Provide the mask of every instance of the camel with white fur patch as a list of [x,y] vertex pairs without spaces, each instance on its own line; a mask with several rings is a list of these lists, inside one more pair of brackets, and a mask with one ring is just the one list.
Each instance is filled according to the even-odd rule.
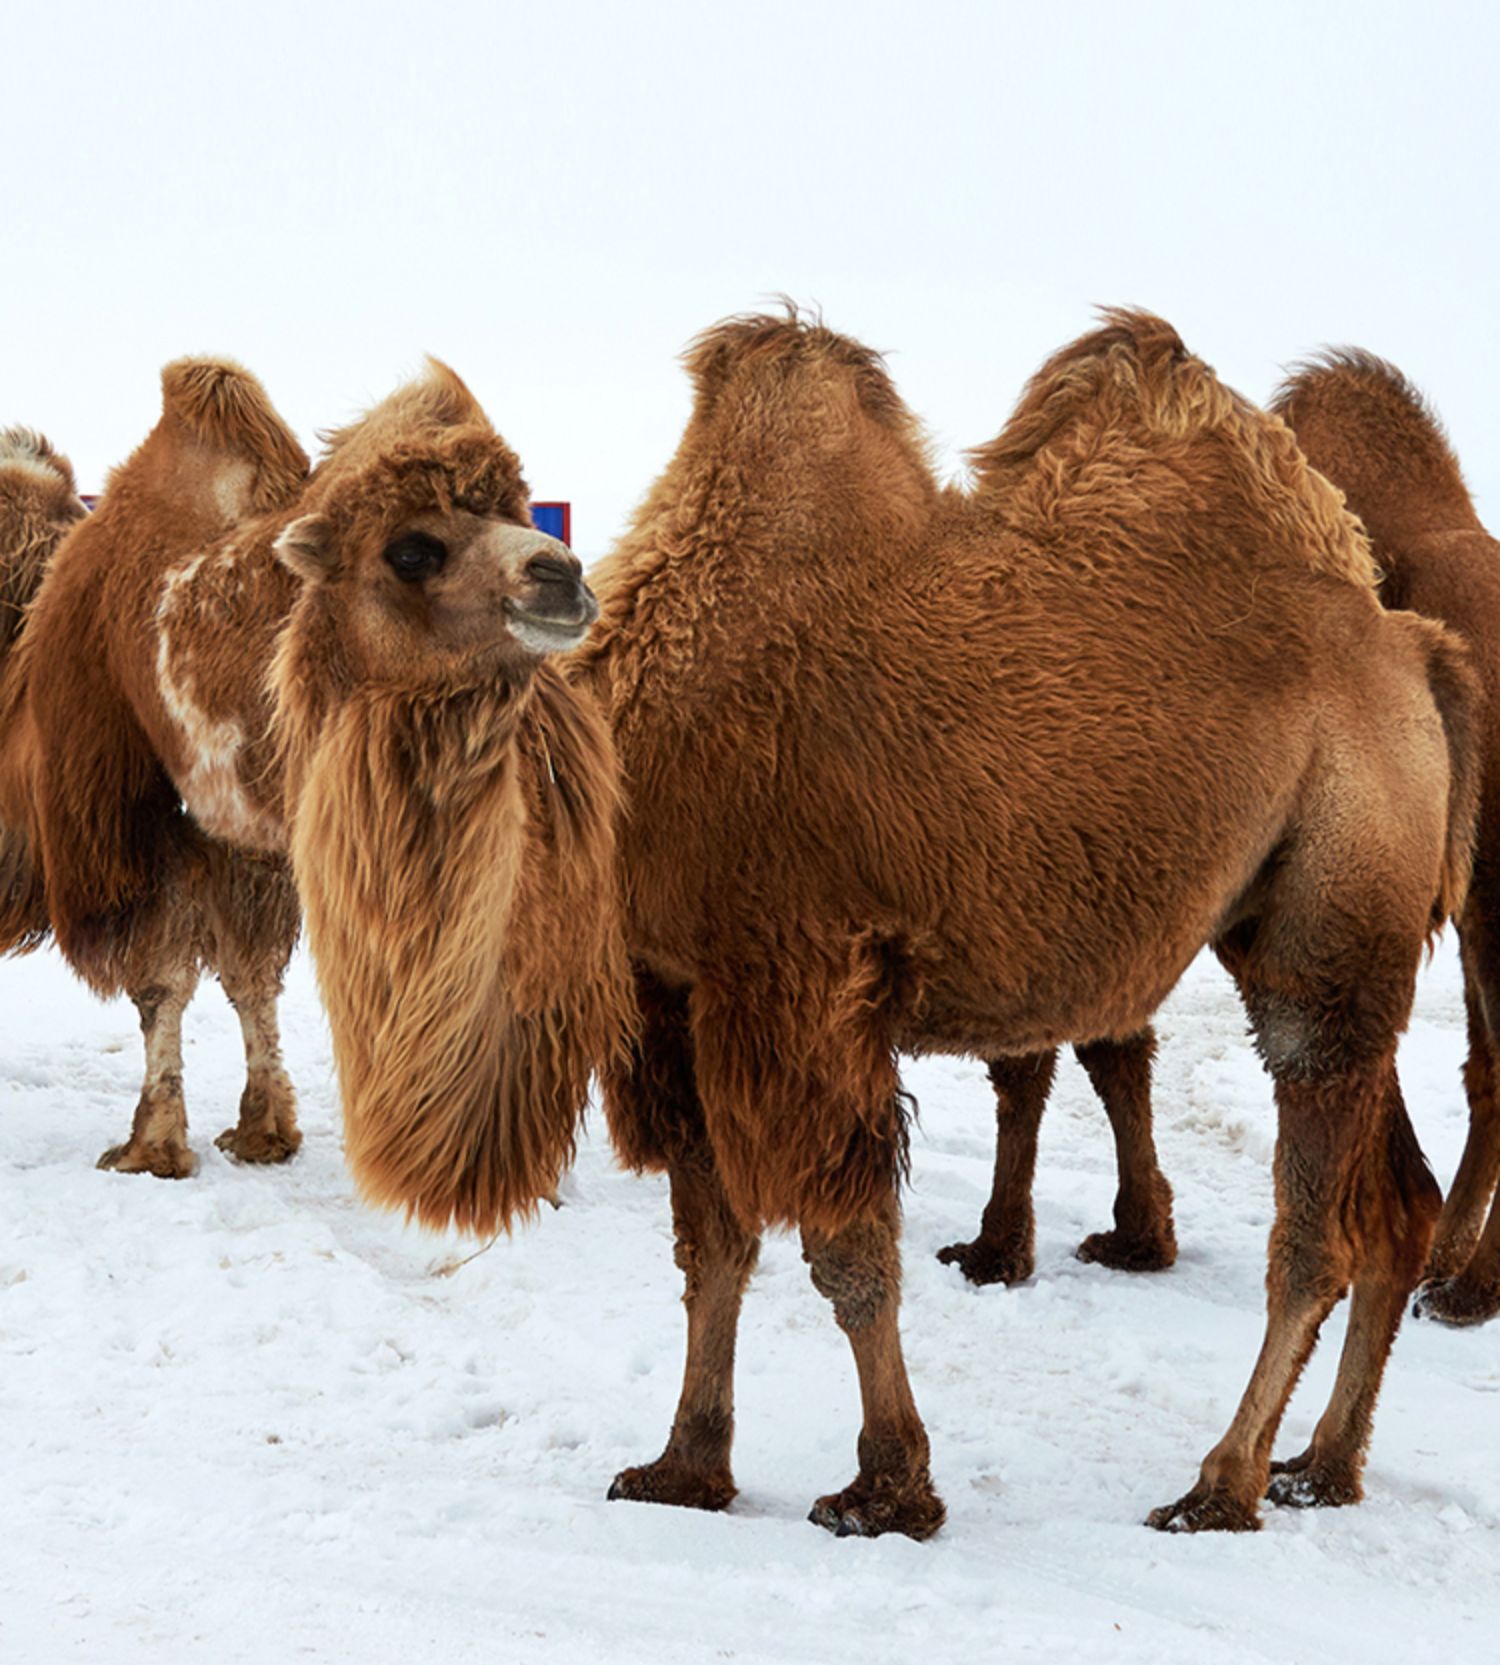
[[[50,565],[3,686],[0,824],[45,913],[11,907],[0,920],[0,945],[27,946],[49,927],[72,966],[101,993],[127,992],[141,1011],[147,1073],[130,1138],[101,1157],[101,1166],[178,1178],[193,1171],[181,1081],[181,1017],[203,968],[215,969],[244,1023],[248,1074],[239,1123],[218,1142],[240,1160],[284,1161],[300,1144],[291,1088],[281,1063],[274,1009],[299,920],[291,866],[297,865],[342,1076],[351,1160],[368,1191],[432,1219],[490,1228],[550,1190],[570,1149],[591,1059],[610,1050],[623,1008],[611,877],[616,790],[603,720],[542,661],[579,640],[596,612],[571,552],[532,528],[521,467],[459,378],[441,364],[335,435],[315,471],[253,377],[232,363],[185,359],[163,371],[163,417]],[[396,1123],[401,1157],[386,1151]]]

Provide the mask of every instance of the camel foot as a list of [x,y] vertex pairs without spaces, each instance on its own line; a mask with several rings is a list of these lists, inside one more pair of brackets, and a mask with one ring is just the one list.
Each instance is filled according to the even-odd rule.
[[275,1164],[287,1162],[300,1148],[303,1139],[300,1130],[293,1126],[288,1132],[277,1128],[228,1128],[214,1140],[217,1147],[235,1161],[248,1164]]
[[1286,1462],[1272,1462],[1271,1478],[1265,1494],[1269,1501],[1279,1506],[1298,1508],[1340,1507],[1358,1503],[1363,1497],[1363,1487],[1357,1468],[1346,1460],[1319,1458],[1310,1450]]
[[809,1513],[809,1520],[839,1537],[873,1537],[896,1532],[922,1542],[937,1533],[946,1519],[946,1509],[925,1473],[900,1485],[890,1481],[872,1483],[859,1478],[841,1493],[827,1495],[817,1500]]
[[607,1501],[627,1500],[715,1511],[726,1509],[735,1496],[737,1489],[728,1470],[712,1473],[693,1469],[667,1455],[653,1463],[625,1469],[616,1476],[607,1493]]
[[1417,1292],[1413,1306],[1413,1317],[1431,1319],[1453,1327],[1467,1327],[1481,1324],[1500,1314],[1500,1286],[1472,1282],[1463,1273],[1453,1278],[1429,1282]]
[[981,1236],[971,1242],[953,1244],[938,1250],[936,1258],[943,1264],[956,1265],[969,1282],[981,1286],[999,1283],[1011,1285],[1025,1281],[1033,1276],[1035,1268],[1034,1248],[1029,1236],[1024,1239],[1010,1238],[999,1243]]
[[1152,1232],[1132,1233],[1117,1229],[1091,1234],[1082,1241],[1075,1252],[1077,1260],[1123,1271],[1139,1273],[1165,1270],[1173,1266],[1177,1257],[1177,1246],[1174,1235],[1169,1232],[1164,1235]]
[[1147,1517],[1146,1524],[1155,1530],[1180,1533],[1207,1531],[1256,1531],[1262,1527],[1257,1506],[1222,1488],[1209,1487],[1200,1483],[1176,1502],[1153,1510]]
[[1461,1238],[1439,1239],[1435,1241],[1423,1274],[1423,1283],[1427,1285],[1449,1281],[1459,1276],[1469,1264],[1478,1242],[1478,1232],[1466,1231]]
[[125,1173],[146,1173],[163,1179],[185,1179],[193,1176],[197,1170],[197,1159],[186,1145],[176,1145],[128,1142],[108,1149],[99,1158],[96,1164],[97,1169]]

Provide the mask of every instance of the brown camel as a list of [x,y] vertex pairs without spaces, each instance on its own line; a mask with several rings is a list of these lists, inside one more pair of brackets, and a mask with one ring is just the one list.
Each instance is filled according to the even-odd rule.
[[[1482,785],[1473,881],[1459,917],[1471,1049],[1464,1073],[1471,1118],[1467,1145],[1439,1224],[1416,1312],[1456,1325],[1479,1323],[1500,1313],[1500,1208],[1485,1222],[1500,1174],[1500,1103],[1497,1099],[1496,1042],[1487,1013],[1500,1009],[1500,654],[1500,548],[1481,526],[1440,420],[1415,387],[1393,366],[1361,350],[1335,350],[1301,367],[1277,392],[1270,408],[1290,425],[1310,462],[1341,490],[1371,537],[1383,604],[1443,622],[1468,643],[1484,688],[1484,715],[1479,732]],[[1106,1108],[1116,1140],[1119,1177],[1114,1231],[1091,1234],[1078,1248],[1080,1258],[1135,1272],[1170,1267],[1176,1255],[1171,1188],[1157,1161],[1152,1129],[1151,1066],[1155,1040],[1148,1030],[1123,1042],[1104,1041],[1076,1050]],[[977,1238],[939,1251],[976,1283],[1022,1281],[1034,1272],[1032,1187],[1038,1132],[1056,1061],[1051,1053],[990,1062],[998,1102],[995,1180]]]
[[1281,1122],[1265,1345],[1235,1419],[1190,1492],[1151,1518],[1173,1529],[1254,1528],[1280,1415],[1328,1311],[1352,1282],[1355,1309],[1332,1403],[1298,1477],[1307,1501],[1342,1501],[1356,1478],[1387,1350],[1425,1258],[1440,1199],[1406,1121],[1392,1066],[1426,933],[1464,887],[1473,792],[1466,731],[1474,692],[1460,650],[1437,625],[1380,610],[1366,542],[1284,429],[1224,388],[1159,319],[1122,311],[1043,367],[999,439],[976,453],[977,488],[967,497],[937,487],[917,427],[875,354],[813,322],[754,316],[712,328],[688,353],[696,404],[679,448],[617,550],[594,572],[603,620],[579,658],[606,701],[632,800],[621,834],[622,889],[641,1025],[628,1065],[605,1070],[605,1109],[625,1159],[669,1174],[689,1333],[683,1393],[663,1456],[617,1476],[611,1496],[718,1509],[731,1499],[732,1379],[738,1311],[765,1226],[798,1224],[812,1275],[853,1348],[864,1412],[854,1484],[814,1505],[812,1519],[838,1533],[930,1535],[944,1519],[901,1352],[898,1186],[907,1148],[897,1049],[1000,1057],[1139,1031],[1204,942],[1213,942],[1237,978],[1276,1090]]
[[0,665],[4,662],[20,632],[26,608],[34,596],[51,555],[67,531],[88,512],[78,496],[71,463],[41,435],[21,426],[0,430]]
[[[287,854],[312,863],[300,874],[343,1078],[351,1160],[363,1184],[423,1215],[488,1228],[551,1187],[571,1145],[588,1063],[606,1045],[597,1011],[624,977],[597,948],[611,940],[614,784],[603,720],[541,660],[577,642],[596,611],[571,552],[532,529],[521,468],[459,378],[440,364],[331,441],[315,472],[254,379],[234,364],[183,360],[163,372],[164,416],[49,567],[6,681],[0,804],[13,861],[35,874],[44,911],[9,910],[3,940],[21,946],[50,926],[69,961],[100,992],[128,991],[142,1013],[148,1074],[131,1135],[102,1165],[175,1177],[192,1171],[181,1085],[180,1020],[203,964],[216,969],[244,1024],[249,1075],[239,1125],[220,1142],[244,1160],[281,1160],[299,1141],[275,1030],[275,1001],[299,920]],[[393,1117],[405,1133],[404,1167],[387,1159]],[[502,969],[511,975],[505,1005],[495,995]],[[273,723],[272,665],[282,724]],[[594,902],[594,915],[555,917]]]

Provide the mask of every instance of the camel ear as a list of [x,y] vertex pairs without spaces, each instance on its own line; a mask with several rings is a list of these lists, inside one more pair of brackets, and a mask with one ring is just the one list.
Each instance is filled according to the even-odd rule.
[[306,515],[290,523],[277,538],[274,547],[275,553],[286,567],[306,582],[326,581],[335,575],[338,565],[332,525],[324,516]]

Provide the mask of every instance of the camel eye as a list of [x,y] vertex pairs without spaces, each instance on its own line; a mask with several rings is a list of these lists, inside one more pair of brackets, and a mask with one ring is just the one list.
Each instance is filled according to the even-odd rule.
[[441,570],[447,558],[448,551],[444,543],[436,537],[420,532],[408,532],[394,540],[384,551],[384,558],[396,575],[405,582],[418,582],[433,576]]

